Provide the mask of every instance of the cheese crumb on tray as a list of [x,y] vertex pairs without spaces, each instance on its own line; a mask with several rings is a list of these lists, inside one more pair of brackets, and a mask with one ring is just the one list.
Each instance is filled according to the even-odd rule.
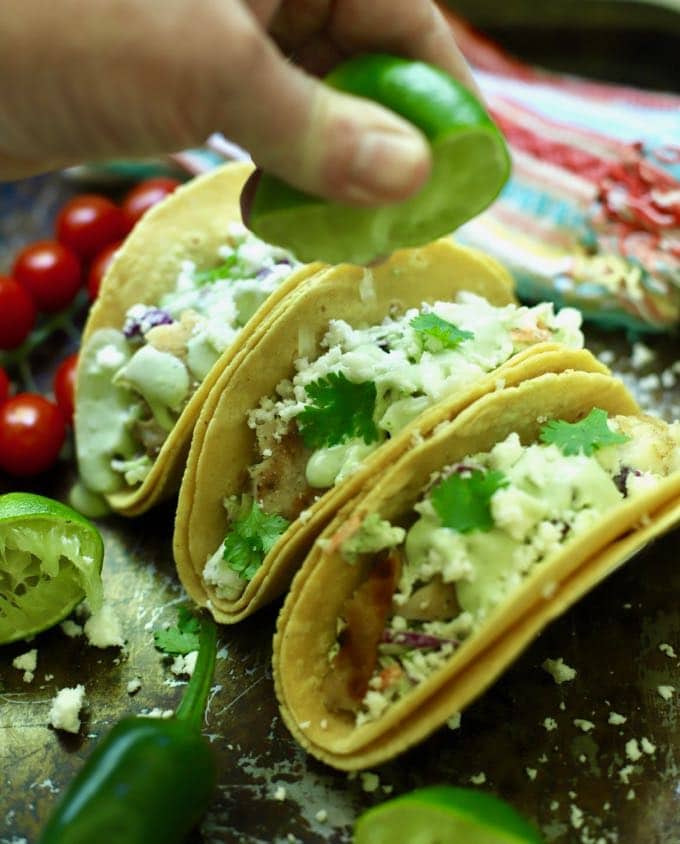
[[98,612],[92,614],[84,626],[85,635],[92,646],[103,649],[110,647],[116,647],[123,648],[125,644],[120,621],[111,605],[104,604]]
[[12,663],[13,667],[24,672],[23,677],[24,682],[29,683],[33,681],[37,664],[37,649],[32,649],[14,659]]
[[49,724],[57,729],[75,734],[79,732],[81,724],[80,717],[80,712],[85,702],[85,687],[80,684],[73,688],[64,688],[59,690],[52,703],[48,718]]

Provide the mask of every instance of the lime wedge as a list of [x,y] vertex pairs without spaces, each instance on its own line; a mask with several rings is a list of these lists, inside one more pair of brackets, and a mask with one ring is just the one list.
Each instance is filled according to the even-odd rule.
[[445,786],[435,786],[418,790],[382,804],[364,813],[355,825],[354,844],[542,844],[541,836],[511,807],[497,798],[479,791]]
[[302,193],[269,174],[261,174],[250,201],[247,224],[262,239],[289,249],[302,261],[322,260],[331,263],[349,262],[362,264],[391,253],[397,248],[418,246],[451,232],[487,207],[499,193],[510,173],[510,158],[503,136],[474,95],[460,83],[440,69],[420,62],[379,54],[354,57],[337,67],[325,80],[328,84],[342,91],[374,100],[404,117],[421,130],[431,144],[433,167],[427,183],[416,195],[402,202],[372,208],[351,206],[324,200]]
[[93,611],[102,604],[101,569],[104,551],[101,535],[90,522],[70,507],[52,499],[29,493],[17,492],[0,495],[0,644],[26,638],[50,627],[64,619],[83,598],[87,597]]

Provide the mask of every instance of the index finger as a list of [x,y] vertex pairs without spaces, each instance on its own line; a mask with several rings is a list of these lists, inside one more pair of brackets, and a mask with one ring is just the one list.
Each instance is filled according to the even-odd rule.
[[327,28],[334,41],[344,50],[349,52],[382,50],[415,59],[424,61],[442,68],[479,95],[479,90],[444,16],[431,0],[374,0],[370,3],[360,0],[338,0],[333,9]]

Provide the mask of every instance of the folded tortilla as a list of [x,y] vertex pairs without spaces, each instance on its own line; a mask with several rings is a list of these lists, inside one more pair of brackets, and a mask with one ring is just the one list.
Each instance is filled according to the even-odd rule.
[[[374,479],[371,485],[342,509],[319,538],[293,581],[278,621],[273,656],[275,684],[283,719],[298,742],[315,756],[333,767],[350,771],[382,763],[427,737],[483,692],[543,628],[647,543],[680,521],[680,424],[643,416],[621,382],[601,373],[547,373],[480,399]],[[539,485],[528,505],[517,501],[525,497],[496,476],[488,510],[493,513],[493,525],[432,530],[435,497],[442,501],[442,478],[469,477],[481,465],[485,484],[504,459],[512,464],[519,454],[543,454],[534,446],[549,420],[581,421],[595,408],[608,413],[607,425],[630,436],[626,443],[600,447],[593,457],[552,455],[555,474],[527,475]],[[522,537],[523,514],[568,486],[571,478],[581,479],[586,498],[563,523],[549,505]],[[488,552],[515,530],[521,553],[553,533],[553,538],[524,570],[504,564],[512,554]],[[471,573],[454,549],[485,548]],[[415,588],[428,587],[429,592],[404,592],[404,577]],[[384,549],[377,549],[375,526],[380,525]],[[458,520],[463,506],[459,497],[452,511]],[[390,536],[388,525],[401,527],[401,534]],[[397,574],[388,569],[401,559]],[[426,599],[413,604],[415,593]]]
[[[128,516],[140,514],[165,497],[177,491],[196,417],[218,375],[239,353],[266,314],[301,281],[324,266],[287,263],[277,250],[274,258],[239,231],[243,249],[234,248],[234,229],[240,225],[240,191],[252,168],[249,164],[231,163],[187,183],[147,213],[118,250],[84,328],[77,377],[74,427],[80,476],[87,489],[105,496],[113,510]],[[210,325],[211,336],[192,351],[198,365],[188,366],[187,342],[206,321],[200,322],[189,298],[180,320],[177,290],[185,290],[190,280],[200,278],[204,289],[226,278],[224,289],[240,280],[244,316],[225,301],[222,326]],[[174,319],[162,305],[168,296],[175,296]],[[242,252],[250,263],[238,274],[230,271],[230,264],[243,263]],[[261,292],[251,293],[252,301],[246,301],[247,285],[261,284]],[[130,361],[143,345],[143,354]],[[274,287],[270,270],[276,270]]]
[[[549,313],[515,308],[510,278],[498,263],[479,253],[443,239],[420,249],[399,251],[387,261],[369,270],[345,265],[329,269],[301,283],[285,303],[268,314],[241,365],[224,369],[205,403],[195,429],[179,498],[174,538],[174,553],[179,575],[188,593],[200,606],[207,606],[219,623],[237,622],[283,593],[314,538],[334,514],[382,469],[445,421],[452,418],[481,395],[543,373],[571,369],[608,372],[589,352],[554,342],[549,331],[518,331],[524,345],[513,353],[509,340],[506,359],[490,371],[476,370],[471,380],[445,393],[435,405],[428,404],[406,424],[369,453],[360,443],[359,458],[338,484],[311,487],[306,478],[310,467],[297,430],[271,436],[265,448],[253,426],[253,416],[275,399],[277,385],[289,385],[307,362],[317,361],[324,350],[321,345],[332,318],[336,332],[377,325],[439,302],[452,303],[462,291],[485,298],[467,303],[470,312],[489,314],[492,306],[510,309],[529,320]],[[262,511],[251,512],[250,524],[264,514],[286,517],[286,530],[271,533],[260,547],[261,557],[244,578],[230,573],[231,561],[223,559],[227,545],[242,543],[238,553],[248,554],[247,525],[239,538],[236,522],[246,514],[249,495],[252,505],[262,505]],[[483,324],[489,344],[500,342],[487,322]],[[461,343],[458,367],[470,366]],[[472,344],[475,359],[481,352]]]

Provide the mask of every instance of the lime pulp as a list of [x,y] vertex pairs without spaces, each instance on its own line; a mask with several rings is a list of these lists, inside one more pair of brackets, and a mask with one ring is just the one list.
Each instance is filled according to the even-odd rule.
[[360,817],[355,827],[354,844],[542,844],[542,839],[533,827],[510,806],[496,797],[476,790],[441,786],[435,786],[417,790],[371,809]]
[[96,610],[102,603],[101,569],[104,551],[102,538],[95,526],[71,508],[55,500],[29,493],[17,492],[0,496],[0,644],[23,639],[49,628],[65,618],[83,598],[87,597],[92,609]]

